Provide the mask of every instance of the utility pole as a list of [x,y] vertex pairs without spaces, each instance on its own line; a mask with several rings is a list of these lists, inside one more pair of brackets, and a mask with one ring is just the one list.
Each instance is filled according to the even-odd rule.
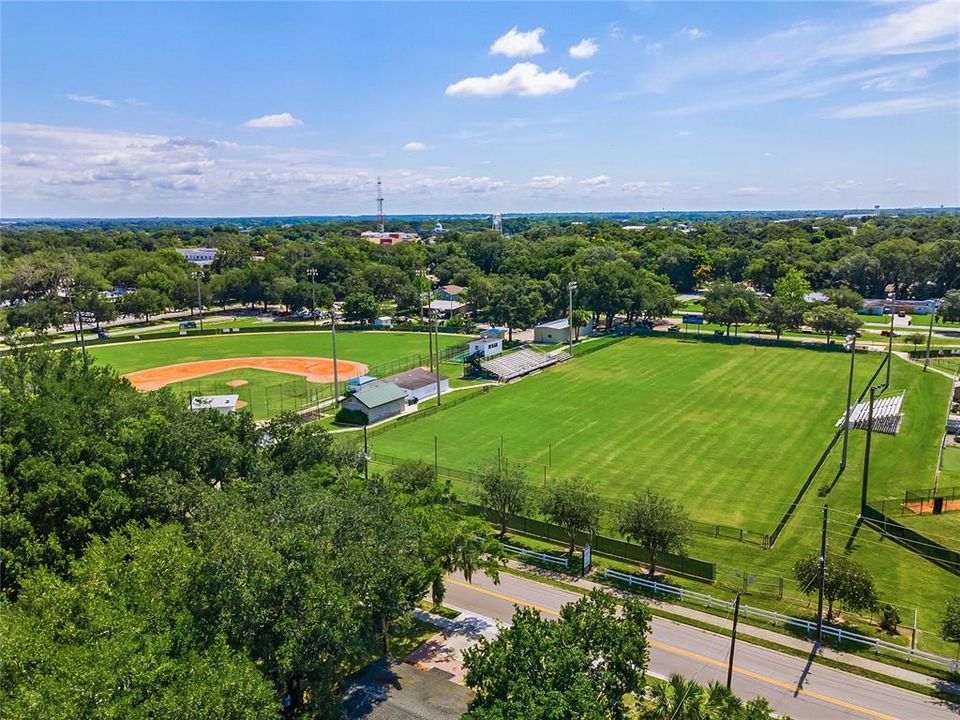
[[891,320],[888,341],[887,361],[885,389],[889,388],[891,377],[892,353],[892,348],[894,332],[894,324],[896,313],[895,294],[893,300],[893,304],[891,310]]
[[369,479],[369,474],[368,470],[369,462],[370,454],[369,456],[368,439],[368,427],[364,424],[364,470],[365,480],[368,481]]
[[333,365],[334,381],[334,406],[336,409],[339,405],[339,398],[340,392],[337,362],[336,333],[336,303],[331,303],[330,314],[331,318],[332,338]]
[[191,274],[196,281],[197,285],[198,308],[199,314],[200,328],[201,334],[203,331],[203,309],[201,289],[201,280],[203,277],[203,271],[196,271]]
[[824,504],[823,509],[821,539],[821,545],[819,561],[819,586],[818,599],[817,622],[817,644],[822,644],[823,610],[823,605],[825,585],[826,560],[827,542],[827,528],[828,506]]
[[569,351],[572,356],[572,350],[574,331],[573,306],[572,297],[573,299],[573,291],[577,289],[578,285],[574,280],[567,283],[568,295],[568,343]]
[[727,673],[726,687],[729,691],[731,688],[732,678],[734,663],[734,656],[737,633],[737,629],[741,597],[741,593],[738,592],[735,599],[734,612],[732,631]]
[[872,438],[874,401],[876,388],[873,385],[870,389],[866,437],[863,466],[860,511],[860,515],[863,516],[867,501],[869,470],[869,464]]
[[854,367],[856,348],[856,334],[854,333],[846,337],[845,349],[849,350],[851,354],[846,405],[842,452],[842,456],[840,466],[840,471],[845,470],[847,462],[848,441],[851,411],[852,393],[852,386],[854,375]]
[[929,366],[933,330],[936,313],[936,306],[935,304],[931,311],[926,346],[924,366],[924,372],[926,372]]
[[309,268],[306,272],[307,276],[311,278],[311,291],[312,297],[311,314],[313,318],[313,324],[315,328],[317,325],[316,299],[315,292],[315,279],[318,273],[317,269],[313,268]]

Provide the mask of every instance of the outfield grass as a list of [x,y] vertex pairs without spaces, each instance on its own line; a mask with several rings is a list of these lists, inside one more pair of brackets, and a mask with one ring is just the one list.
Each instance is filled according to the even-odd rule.
[[[96,346],[89,349],[91,356],[114,367],[121,373],[179,363],[202,360],[237,357],[283,356],[332,357],[331,333],[327,331],[297,331],[293,332],[245,333],[193,337],[182,337]],[[427,334],[378,331],[362,332],[351,331],[337,333],[338,359],[363,363],[372,367],[415,353],[428,354]],[[441,347],[464,343],[470,338],[462,335],[440,335]]]
[[[237,357],[282,356],[332,357],[332,341],[330,332],[297,331],[184,337],[96,346],[88,351],[97,361],[112,365],[121,373],[191,361]],[[311,405],[318,395],[329,396],[330,388],[307,382],[298,375],[249,369],[239,369],[173,384],[173,389],[186,396],[213,394],[238,394],[257,420],[271,417],[285,410],[297,409]],[[337,332],[338,359],[359,362],[373,368],[421,353],[426,357],[428,350],[428,338],[425,333],[376,332]],[[441,348],[464,343],[469,339],[461,335],[440,335]],[[460,369],[460,365],[443,364],[443,372],[453,377]],[[226,382],[245,379],[246,384],[232,389]]]
[[[597,487],[604,496],[620,500],[643,488],[654,487],[683,501],[697,520],[770,532],[834,432],[833,424],[842,412],[848,365],[847,356],[819,351],[690,342],[655,337],[632,338],[424,420],[409,423],[376,436],[374,451],[402,457],[433,458],[434,436],[438,437],[440,465],[467,470],[496,460],[502,433],[505,456],[542,464],[529,466],[531,476],[542,482],[544,464],[551,464],[547,477],[582,476]],[[861,387],[880,358],[865,355],[856,372]]]

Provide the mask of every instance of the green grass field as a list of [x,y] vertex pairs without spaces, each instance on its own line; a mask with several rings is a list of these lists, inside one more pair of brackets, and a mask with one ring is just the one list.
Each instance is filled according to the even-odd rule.
[[[503,432],[505,454],[553,463],[547,478],[581,475],[607,497],[621,498],[649,486],[680,500],[695,519],[771,532],[827,444],[843,406],[848,356],[813,350],[686,342],[676,338],[651,337],[626,340],[421,420],[406,423],[372,438],[373,452],[433,460],[433,436],[439,439],[440,465],[467,470],[494,459]],[[757,580],[747,587],[747,602],[792,614],[811,615],[816,602],[802,596],[791,577],[793,561],[818,547],[822,506],[829,504],[828,547],[842,553],[850,543],[852,556],[874,574],[882,602],[897,604],[906,623],[919,611],[919,648],[952,656],[956,649],[936,636],[947,598],[960,592],[960,579],[864,527],[856,531],[861,484],[864,432],[852,431],[846,472],[839,474],[841,447],[838,442],[773,549],[696,533],[688,554],[717,564],[718,583],[702,590],[719,595],[740,591],[744,574]],[[904,416],[898,436],[873,435],[869,497],[898,496],[906,488],[928,487],[933,480],[951,380],[895,358],[890,387],[905,391]],[[925,532],[951,547],[960,547],[960,512],[934,518],[918,518]],[[874,353],[857,356],[856,389],[861,389],[883,357]],[[785,595],[782,601],[770,596],[783,578]],[[542,466],[530,466],[530,475],[542,484]],[[886,638],[908,644],[909,634]]]
[[[330,332],[291,332],[247,333],[151,340],[95,346],[88,350],[96,360],[113,366],[121,373],[191,361],[234,357],[285,356],[332,357],[332,341]],[[301,376],[251,369],[241,369],[174,384],[173,389],[186,396],[204,394],[238,394],[257,420],[270,417],[284,410],[297,409],[312,404],[318,395],[329,395],[329,387],[307,382]],[[337,333],[338,358],[362,363],[373,369],[420,353],[427,357],[428,339],[425,333],[377,332],[351,332]],[[460,344],[469,340],[466,336],[440,335],[441,348]],[[226,382],[244,379],[248,383],[232,389]]]
[[[439,443],[440,465],[468,470],[496,460],[501,433],[506,456],[550,465],[548,477],[583,476],[609,498],[621,499],[646,486],[656,488],[684,501],[696,519],[770,532],[834,432],[833,424],[842,412],[848,364],[845,356],[817,351],[688,342],[672,339],[629,339],[430,418],[397,427],[375,437],[374,452],[432,459],[435,435]],[[861,387],[879,359],[865,355],[856,374]],[[543,466],[529,465],[530,475],[542,482]]]

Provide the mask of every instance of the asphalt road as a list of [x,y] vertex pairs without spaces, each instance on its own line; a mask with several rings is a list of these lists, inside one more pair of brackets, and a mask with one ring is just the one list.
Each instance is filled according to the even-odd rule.
[[[732,689],[745,700],[762,694],[776,710],[796,720],[812,720],[876,718],[882,720],[960,719],[960,704],[952,704],[820,665],[744,642],[737,642]],[[704,684],[715,680],[725,682],[730,638],[654,617],[650,642],[650,670],[659,675],[678,673]],[[475,575],[471,585],[458,574],[447,579],[444,604],[504,621],[511,620],[514,604],[529,605],[554,618],[562,605],[577,600],[580,596],[544,584],[503,573],[497,586],[484,575]]]

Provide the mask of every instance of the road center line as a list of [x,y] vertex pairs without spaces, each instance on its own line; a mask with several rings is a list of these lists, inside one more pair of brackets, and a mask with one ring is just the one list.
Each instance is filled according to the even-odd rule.
[[[480,587],[448,577],[445,582],[479,593],[483,594],[518,605],[535,609],[545,614],[559,617],[558,611],[531,603],[499,592]],[[847,709],[880,720],[899,720],[893,716],[876,711],[827,695],[804,689],[799,689],[799,694]],[[717,667],[726,668],[726,664],[694,652],[668,645],[648,638],[648,644],[653,647]],[[734,666],[735,673],[793,692],[798,690],[794,685],[748,670]]]

